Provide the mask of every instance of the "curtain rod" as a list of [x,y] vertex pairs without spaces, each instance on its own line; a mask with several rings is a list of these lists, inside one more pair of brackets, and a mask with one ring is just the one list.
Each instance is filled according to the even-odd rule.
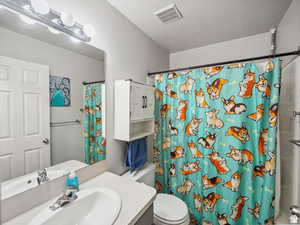
[[156,74],[172,72],[187,70],[202,68],[206,67],[210,67],[220,65],[224,65],[228,64],[239,63],[248,61],[252,61],[264,59],[269,58],[284,57],[294,55],[300,55],[300,47],[298,50],[294,51],[276,54],[270,55],[261,56],[257,57],[241,59],[234,60],[221,62],[216,63],[208,64],[201,65],[188,67],[169,70],[156,72],[152,72],[148,73],[148,76],[156,75]]
[[84,81],[83,84],[84,85],[92,84],[99,83],[105,83],[105,80],[101,80],[99,81],[88,82]]

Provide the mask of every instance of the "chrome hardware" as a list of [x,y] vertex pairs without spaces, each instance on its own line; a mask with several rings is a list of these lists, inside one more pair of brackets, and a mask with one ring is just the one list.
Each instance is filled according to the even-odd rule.
[[66,205],[71,203],[77,199],[78,198],[77,193],[77,191],[72,189],[73,190],[69,189],[71,190],[67,190],[62,196],[58,198],[54,204],[49,207],[52,211],[54,211],[65,206]]
[[293,206],[290,206],[290,211],[291,215],[296,215],[300,216],[300,207],[295,205],[291,205]]
[[146,108],[146,101],[145,96],[142,96],[143,100],[143,104],[142,108]]
[[50,180],[47,174],[47,170],[45,169],[40,169],[42,170],[38,170],[37,173],[37,179],[38,185],[42,185],[41,184],[46,182]]
[[293,205],[291,206],[290,207],[290,222],[293,223],[298,223],[300,216],[300,210],[299,206]]
[[49,144],[49,142],[50,142],[48,138],[45,138],[41,141],[45,144]]
[[299,147],[300,147],[300,140],[289,140],[289,142]]
[[149,107],[148,106],[148,100],[146,95],[145,97],[145,108]]
[[[50,126],[53,127],[67,126],[81,124],[81,121],[78,119],[70,121],[56,122],[52,122],[51,121]],[[80,111],[82,110],[83,113],[85,111],[83,110],[85,109],[80,109]]]
[[300,112],[298,111],[293,111],[293,119],[295,120],[297,116],[300,116]]

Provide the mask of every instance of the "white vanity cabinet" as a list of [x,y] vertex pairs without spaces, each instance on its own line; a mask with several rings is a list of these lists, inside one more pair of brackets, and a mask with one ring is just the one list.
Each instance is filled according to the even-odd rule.
[[114,133],[115,139],[126,141],[131,141],[153,134],[154,130],[154,108],[155,104],[154,93],[154,88],[148,85],[143,84],[139,83],[129,80],[116,80],[114,88],[114,111],[115,119]]

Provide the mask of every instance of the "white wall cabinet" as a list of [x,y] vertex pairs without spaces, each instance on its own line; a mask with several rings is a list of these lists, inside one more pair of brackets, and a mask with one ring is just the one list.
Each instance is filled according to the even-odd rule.
[[126,141],[131,141],[153,134],[154,130],[154,108],[155,104],[154,93],[154,88],[150,86],[142,84],[129,80],[116,80],[115,83],[114,110],[115,118],[114,133],[115,139]]

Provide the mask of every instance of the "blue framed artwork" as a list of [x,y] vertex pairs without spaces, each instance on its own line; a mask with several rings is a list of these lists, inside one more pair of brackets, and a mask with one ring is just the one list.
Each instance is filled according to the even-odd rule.
[[54,76],[50,75],[50,106],[55,107],[63,107],[70,106],[71,104],[70,92],[71,90],[70,78],[64,77]]

